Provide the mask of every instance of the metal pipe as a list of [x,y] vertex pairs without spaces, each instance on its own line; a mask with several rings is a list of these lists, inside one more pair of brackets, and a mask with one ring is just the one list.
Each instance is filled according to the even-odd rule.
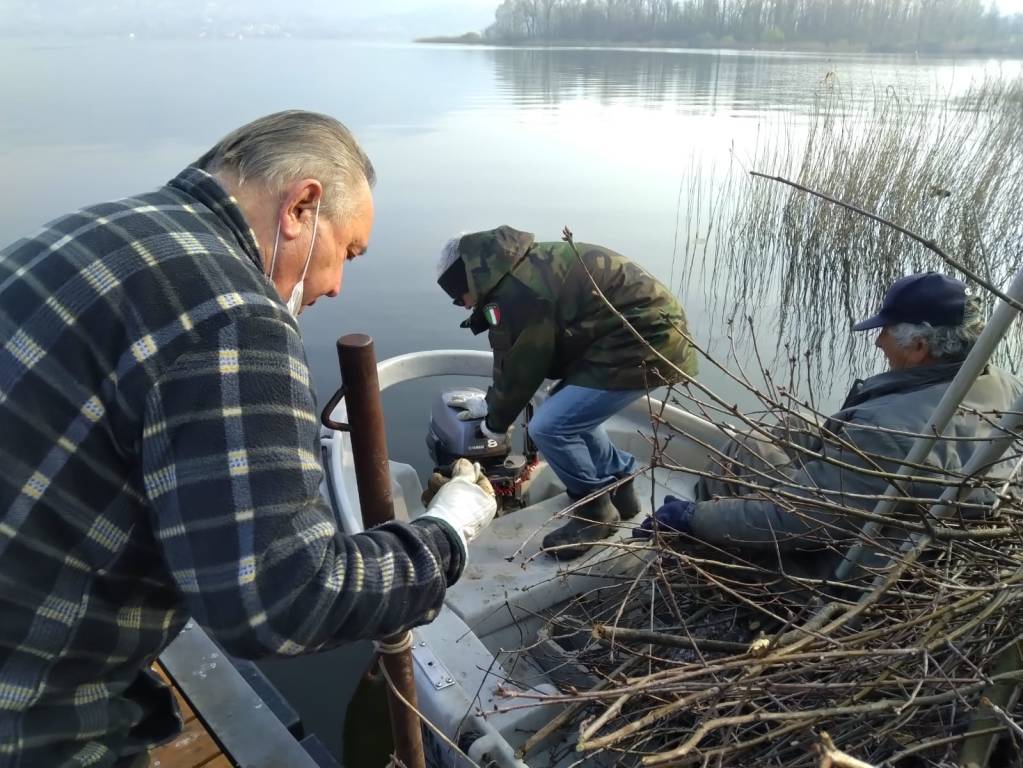
[[[1023,396],[1020,396],[990,429],[988,441],[980,442],[963,468],[962,473],[964,477],[971,477],[984,472],[1001,460],[1012,445],[1018,441],[1018,434],[1023,425]],[[929,509],[928,518],[931,522],[943,520],[951,516],[956,509],[956,505],[974,490],[964,483],[957,486],[948,486],[939,498]],[[888,565],[931,539],[931,535],[918,533],[908,537],[901,547],[899,555],[891,558]],[[886,577],[883,571],[875,577],[874,586],[881,584]]]
[[[982,473],[995,464],[1003,460],[1004,455],[1014,443],[1019,440],[1018,434],[1023,425],[1023,395],[1010,406],[1010,410],[1002,415],[990,431],[988,440],[979,443],[962,470],[963,477],[971,477]],[[947,517],[954,508],[954,504],[966,497],[973,490],[964,483],[958,486],[951,486],[945,489],[938,502],[933,505],[928,515],[933,519],[941,519]]]
[[[384,421],[373,341],[368,335],[351,333],[337,340],[337,350],[346,402],[354,466],[364,526],[368,529],[394,519],[394,509]],[[419,719],[412,655],[410,649],[395,653],[381,653],[381,659],[393,684],[410,706],[404,703],[388,689],[389,712],[396,757],[408,768],[425,768],[425,756]],[[385,638],[384,644],[400,644],[404,636]]]
[[[940,439],[962,401],[986,366],[992,354],[1018,314],[1018,310],[1006,301],[999,300],[998,306],[963,364],[932,413],[928,422],[915,441],[896,475],[896,481],[889,483],[884,496],[876,505],[873,511],[873,515],[888,516],[894,510],[902,493],[898,487],[898,480],[917,471],[911,466],[923,463],[936,441]],[[867,542],[877,536],[881,529],[881,523],[871,521],[863,526],[859,541],[851,547],[845,558],[836,569],[835,579],[842,581],[848,578],[852,570],[863,557]],[[1019,271],[1007,292],[1008,296],[1017,303],[1023,300],[1023,271]]]

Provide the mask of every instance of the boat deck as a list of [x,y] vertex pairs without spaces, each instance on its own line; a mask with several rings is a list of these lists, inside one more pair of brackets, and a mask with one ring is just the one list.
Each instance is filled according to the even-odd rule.
[[231,768],[235,765],[223,752],[221,748],[179,690],[158,662],[153,665],[154,671],[172,687],[173,691],[184,721],[184,727],[180,735],[173,741],[151,751],[150,756],[150,768]]

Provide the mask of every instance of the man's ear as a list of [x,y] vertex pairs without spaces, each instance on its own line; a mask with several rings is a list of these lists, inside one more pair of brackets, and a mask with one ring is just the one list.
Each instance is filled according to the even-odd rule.
[[281,236],[287,240],[292,240],[301,236],[306,226],[311,222],[318,205],[321,201],[323,190],[322,184],[312,177],[294,182],[286,187],[280,210]]
[[930,358],[929,347],[926,341],[920,338],[915,338],[912,349],[912,356],[914,364],[920,365],[926,362]]

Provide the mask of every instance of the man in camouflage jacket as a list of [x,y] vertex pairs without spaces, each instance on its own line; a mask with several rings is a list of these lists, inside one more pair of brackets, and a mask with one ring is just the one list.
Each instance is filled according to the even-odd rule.
[[[636,458],[612,445],[602,423],[652,388],[675,383],[697,372],[695,353],[685,337],[686,321],[682,308],[666,287],[624,256],[596,245],[561,242],[535,243],[533,235],[504,225],[494,230],[469,234],[448,243],[440,262],[438,283],[456,303],[474,311],[463,325],[478,334],[486,330],[494,353],[493,382],[484,399],[464,404],[471,416],[484,417],[480,430],[500,440],[545,379],[561,379],[555,393],[538,409],[530,424],[530,434],[573,500],[579,500],[634,473]],[[640,511],[631,480],[577,508],[570,523],[544,537],[544,548],[561,560],[583,555],[595,541],[609,536],[620,517],[629,519]],[[626,322],[646,341],[641,343]]]

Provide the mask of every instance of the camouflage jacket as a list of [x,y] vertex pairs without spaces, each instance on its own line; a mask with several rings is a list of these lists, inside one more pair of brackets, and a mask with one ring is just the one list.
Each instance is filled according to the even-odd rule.
[[[546,378],[560,379],[567,384],[612,390],[652,388],[680,381],[683,377],[675,367],[692,377],[697,371],[695,352],[682,335],[687,323],[681,306],[667,288],[627,258],[600,246],[577,243],[578,257],[567,242],[534,243],[533,235],[504,226],[495,230],[465,235],[458,248],[466,266],[474,313],[463,325],[478,333],[489,330],[489,340],[494,353],[493,383],[487,393],[489,429],[505,431]],[[587,271],[610,303],[657,352],[673,364],[667,365],[637,339],[595,291]]]

